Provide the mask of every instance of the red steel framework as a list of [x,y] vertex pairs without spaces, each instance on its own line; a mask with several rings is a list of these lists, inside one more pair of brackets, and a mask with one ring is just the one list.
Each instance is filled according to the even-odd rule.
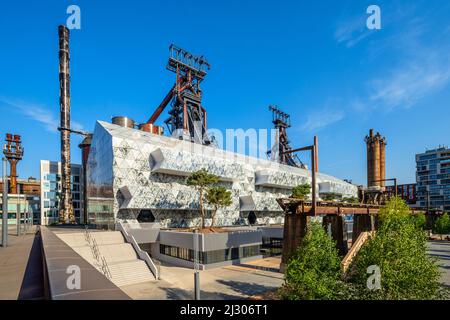
[[10,180],[9,193],[13,194],[17,194],[19,192],[17,184],[17,163],[23,158],[24,150],[21,144],[21,135],[15,135],[8,133],[6,136],[6,144],[4,145],[3,152],[10,165]]

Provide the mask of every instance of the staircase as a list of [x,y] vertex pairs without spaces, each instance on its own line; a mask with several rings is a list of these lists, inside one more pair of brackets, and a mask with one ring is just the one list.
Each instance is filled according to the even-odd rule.
[[[105,274],[116,286],[120,287],[155,280],[155,278],[149,269],[145,261],[139,259],[132,245],[126,242],[120,231],[95,231],[89,232],[90,242],[87,240],[85,232],[80,230],[79,232],[62,233],[55,233],[59,238],[67,244],[82,257],[101,272]],[[92,243],[96,244],[98,255],[101,259],[97,259]]]

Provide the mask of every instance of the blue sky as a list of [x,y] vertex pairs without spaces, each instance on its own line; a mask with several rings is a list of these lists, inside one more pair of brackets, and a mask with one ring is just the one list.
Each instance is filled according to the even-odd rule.
[[[320,142],[320,171],[361,183],[366,183],[366,161],[364,137],[372,127],[387,137],[387,177],[398,177],[401,183],[413,182],[415,178],[414,154],[442,144],[449,145],[450,119],[450,1],[263,1],[259,0],[193,1],[23,1],[0,2],[0,133],[2,141],[6,132],[22,134],[26,156],[19,166],[20,177],[39,176],[39,159],[59,160],[59,136],[56,128],[59,122],[58,46],[57,26],[67,20],[66,8],[73,3],[81,7],[81,30],[73,30],[71,36],[72,126],[91,131],[97,119],[108,121],[114,115],[127,115],[139,122],[146,121],[173,83],[174,77],[165,67],[170,43],[174,43],[196,54],[203,54],[213,66],[203,83],[204,105],[208,109],[209,126],[223,130],[230,128],[271,128],[271,116],[266,106],[273,103],[291,115],[293,125],[289,132],[293,146],[303,146],[312,142],[312,137],[317,134]],[[382,30],[366,29],[366,9],[372,3],[381,7]],[[79,137],[73,135],[72,156],[74,162],[80,162]]]

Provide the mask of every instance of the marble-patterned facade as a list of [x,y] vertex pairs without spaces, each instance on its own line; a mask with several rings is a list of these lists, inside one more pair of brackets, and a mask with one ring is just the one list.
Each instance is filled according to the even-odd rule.
[[[216,225],[244,225],[248,223],[247,217],[251,211],[255,213],[258,223],[283,223],[283,213],[275,200],[280,197],[287,197],[295,185],[311,181],[311,175],[308,170],[286,166],[267,160],[254,158],[208,146],[204,146],[164,136],[157,135],[104,122],[97,121],[95,129],[88,161],[87,176],[88,212],[91,221],[111,221],[136,218],[142,210],[150,210],[155,219],[164,227],[185,227],[198,225],[200,221],[198,206],[199,195],[193,188],[186,185],[186,179],[192,172],[204,168],[220,177],[220,184],[232,192],[232,205],[216,213]],[[325,174],[317,173],[317,186],[320,193],[332,192],[341,194],[345,197],[357,196],[357,187],[346,182]]]

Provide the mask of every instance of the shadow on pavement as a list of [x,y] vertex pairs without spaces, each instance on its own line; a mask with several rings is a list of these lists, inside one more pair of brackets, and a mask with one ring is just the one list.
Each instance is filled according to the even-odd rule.
[[18,298],[18,300],[41,300],[45,298],[44,289],[44,284],[42,256],[42,249],[40,233],[38,231],[35,235],[30,253],[21,287]]

